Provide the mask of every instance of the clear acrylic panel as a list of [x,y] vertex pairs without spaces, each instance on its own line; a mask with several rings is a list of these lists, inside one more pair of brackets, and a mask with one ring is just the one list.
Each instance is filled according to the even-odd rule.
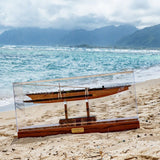
[[[17,123],[17,130],[27,127],[46,126],[55,124],[56,125],[60,125],[60,120],[66,119],[65,107],[67,104],[67,118],[70,119],[78,117],[88,117],[87,106],[87,102],[89,106],[89,116],[96,116],[97,121],[101,120],[132,117],[137,117],[137,111],[136,96],[134,75],[133,71],[124,72],[109,74],[95,75],[91,76],[77,77],[58,79],[40,81],[15,83],[13,85],[15,104],[15,108]],[[75,122],[71,120],[70,123],[75,123]]]

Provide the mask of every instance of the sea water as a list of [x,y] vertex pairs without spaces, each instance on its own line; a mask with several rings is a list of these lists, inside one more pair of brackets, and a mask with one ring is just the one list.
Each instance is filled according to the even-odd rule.
[[65,47],[59,47],[37,46],[1,46],[0,49],[0,111],[10,110],[14,109],[12,86],[12,82],[19,82],[52,79],[57,78],[78,76],[109,73],[116,72],[131,70],[135,70],[135,76],[136,82],[144,81],[151,79],[160,78],[160,50],[144,50],[122,49],[98,48],[87,48]]

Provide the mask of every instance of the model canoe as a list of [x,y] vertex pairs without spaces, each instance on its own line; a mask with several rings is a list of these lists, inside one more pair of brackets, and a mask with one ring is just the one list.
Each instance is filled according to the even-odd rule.
[[104,97],[119,93],[120,92],[128,90],[131,85],[125,85],[121,86],[117,86],[105,88],[103,85],[101,88],[94,88],[90,89],[88,88],[76,90],[61,91],[57,92],[48,92],[36,93],[32,93],[26,94],[27,96],[31,98],[31,100],[26,100],[23,102],[27,103],[31,103],[29,102],[36,103],[51,103],[67,101],[72,101],[88,99],[92,99]]

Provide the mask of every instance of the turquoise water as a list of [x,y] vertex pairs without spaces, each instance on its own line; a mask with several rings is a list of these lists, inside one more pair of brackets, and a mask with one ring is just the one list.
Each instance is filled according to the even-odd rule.
[[13,102],[12,87],[12,82],[19,82],[37,80],[53,79],[56,78],[68,77],[97,74],[117,72],[129,70],[135,70],[136,81],[144,81],[149,79],[158,78],[160,77],[160,50],[142,50],[120,49],[92,48],[85,48],[63,47],[49,47],[21,46],[2,46],[0,49],[0,110],[5,107],[6,108]]

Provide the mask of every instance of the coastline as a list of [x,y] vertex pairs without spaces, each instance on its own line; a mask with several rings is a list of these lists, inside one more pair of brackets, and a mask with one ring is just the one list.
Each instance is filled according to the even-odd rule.
[[[103,157],[105,159],[119,159],[117,160],[126,159],[153,159],[157,160],[160,156],[159,145],[160,147],[160,108],[159,110],[160,102],[160,79],[154,79],[143,82],[137,83],[136,86],[137,100],[139,116],[140,124],[140,129],[127,131],[123,132],[105,133],[78,134],[69,134],[63,135],[49,136],[41,138],[27,138],[17,139],[16,136],[17,135],[16,131],[15,112],[11,111],[0,112],[0,118],[1,122],[0,129],[0,159],[4,160],[7,159],[70,159],[99,159]],[[41,117],[43,121],[49,114],[45,116],[46,117]],[[32,109],[33,113],[36,112]]]
[[[155,66],[148,68],[144,70],[138,69],[134,71],[135,79],[135,81],[137,84],[156,79],[159,79],[160,77],[159,73],[160,71],[160,66]],[[3,91],[3,89],[0,96],[0,113],[6,111],[11,111],[15,110],[14,105],[13,90],[12,92],[13,88],[8,89]]]

